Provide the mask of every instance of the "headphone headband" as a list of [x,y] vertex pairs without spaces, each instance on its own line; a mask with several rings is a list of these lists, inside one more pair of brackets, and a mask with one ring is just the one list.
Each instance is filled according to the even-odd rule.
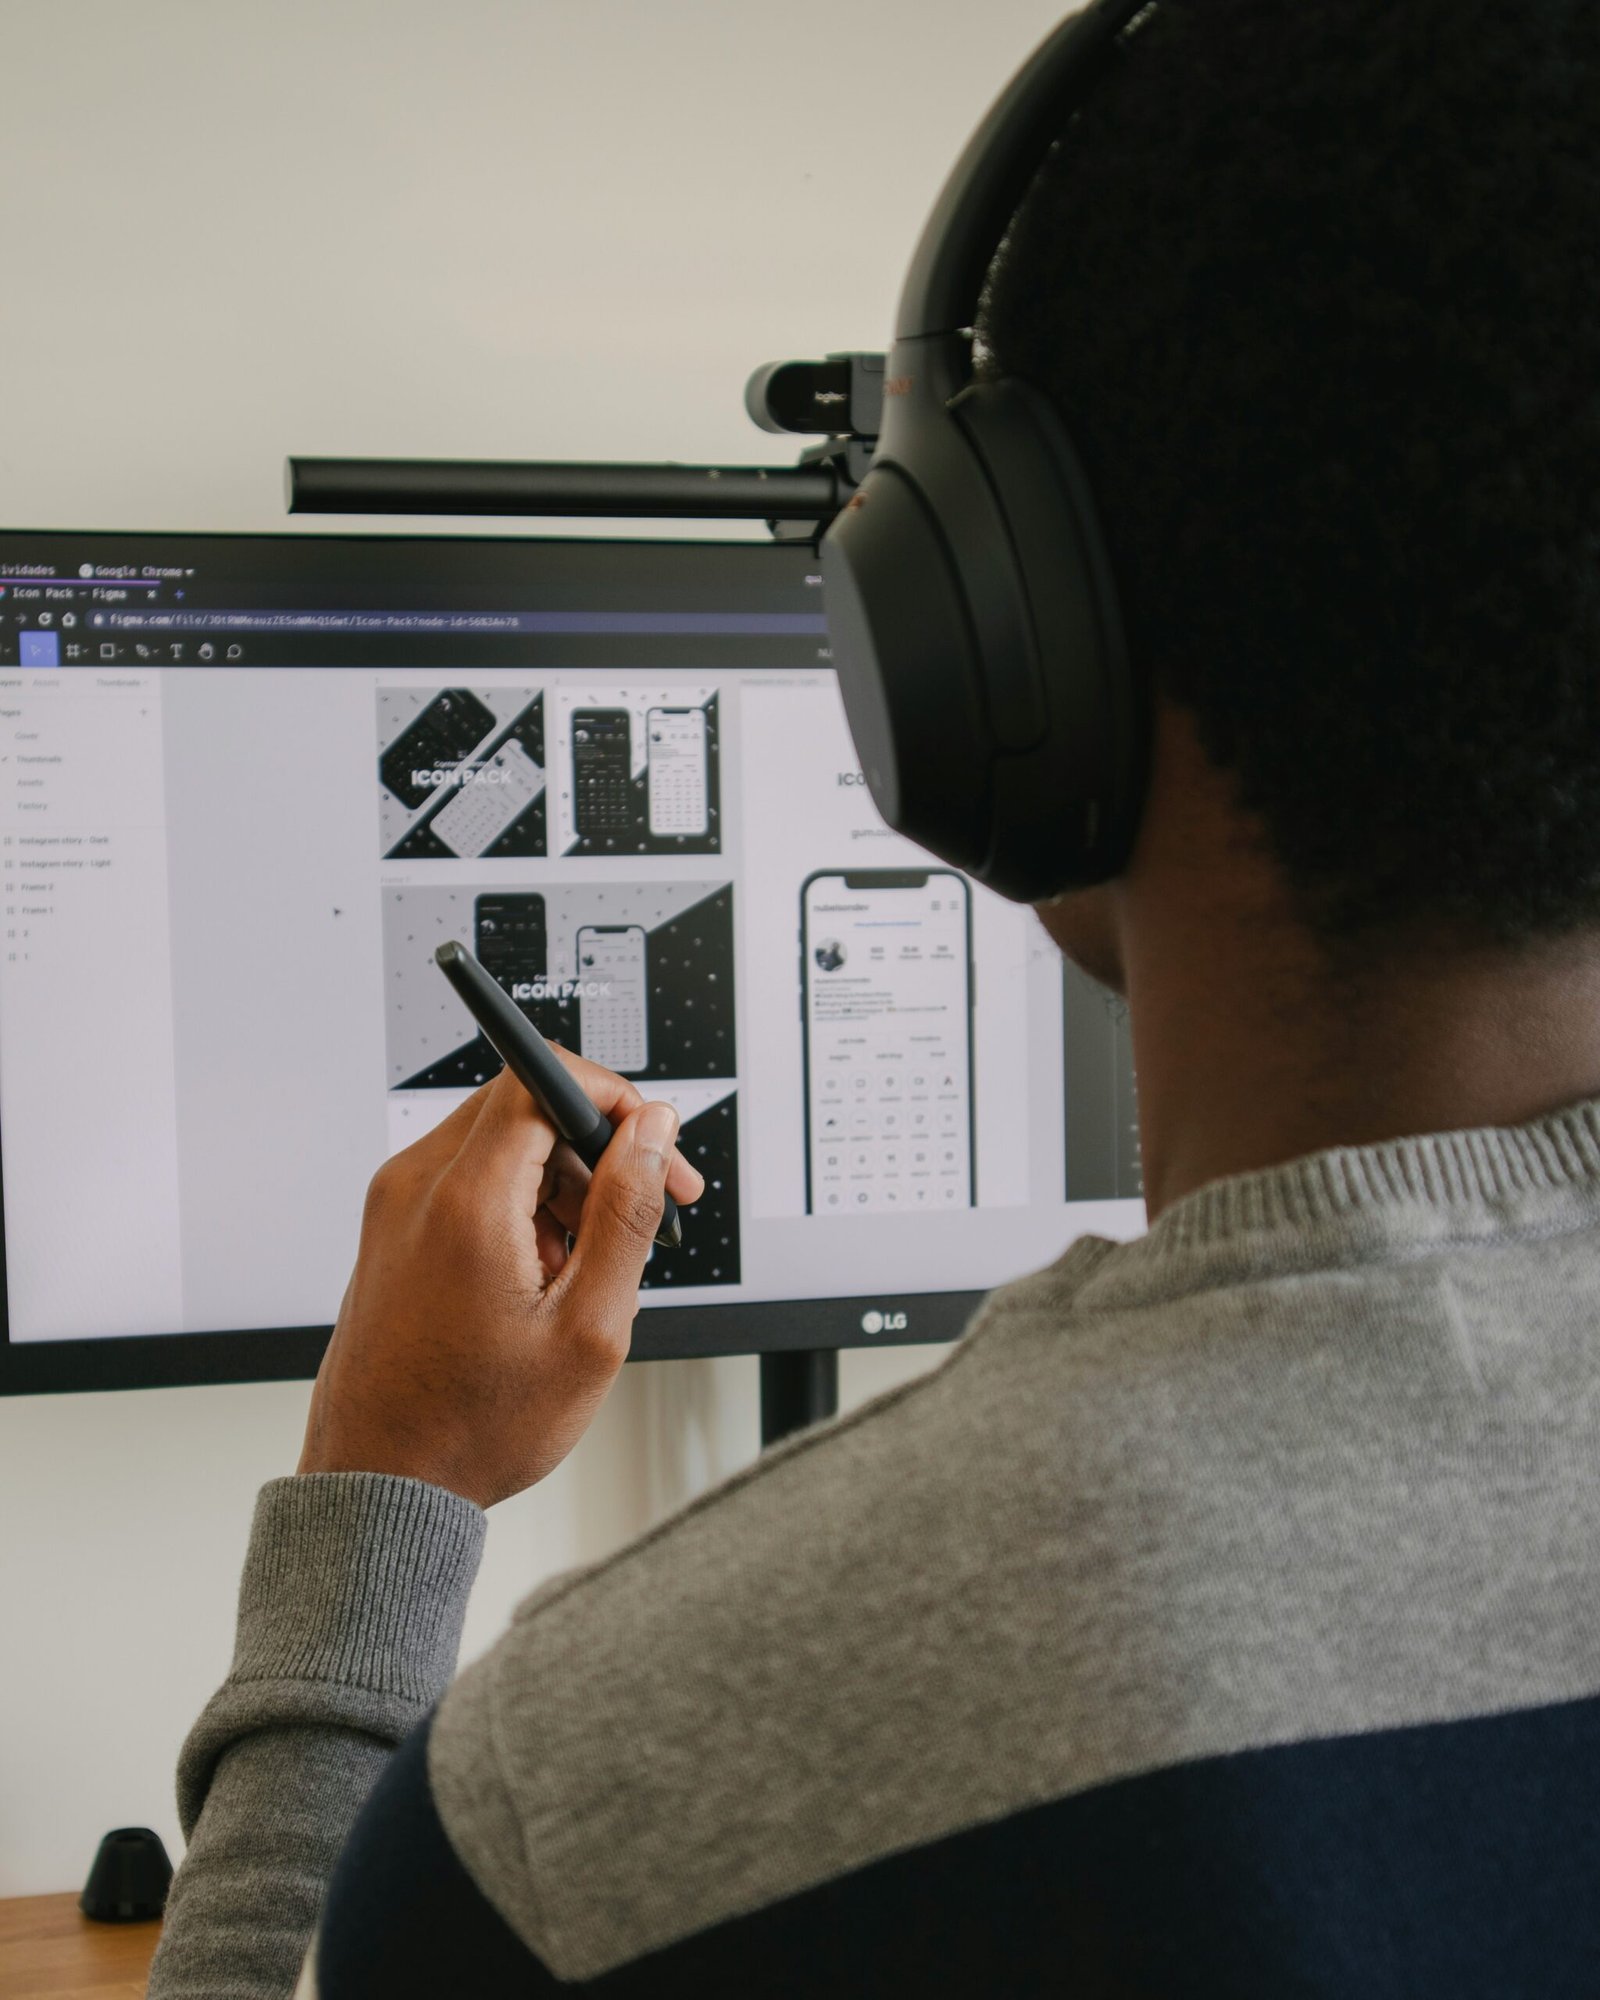
[[1022,67],[973,134],[943,186],[916,247],[901,293],[896,319],[897,340],[954,332],[972,325],[985,276],[998,244],[997,218],[1002,230],[1018,207],[1060,127],[1063,104],[1080,99],[1092,71],[1152,0],[1095,0],[1055,29]]

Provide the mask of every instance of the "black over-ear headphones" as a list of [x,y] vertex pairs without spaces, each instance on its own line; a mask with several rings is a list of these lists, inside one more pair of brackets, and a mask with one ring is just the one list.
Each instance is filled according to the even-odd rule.
[[1127,655],[1115,588],[1088,483],[1063,424],[1042,395],[1020,379],[973,380],[972,330],[988,265],[1048,148],[1146,0],[1097,0],[1047,38],[988,114],[950,175],[921,237],[902,291],[886,373],[882,431],[868,475],[826,534],[821,550],[830,639],[850,727],[874,801],[890,826],[1012,899],[1035,900],[1112,877],[1125,863],[1137,829],[1147,764],[1148,704]]

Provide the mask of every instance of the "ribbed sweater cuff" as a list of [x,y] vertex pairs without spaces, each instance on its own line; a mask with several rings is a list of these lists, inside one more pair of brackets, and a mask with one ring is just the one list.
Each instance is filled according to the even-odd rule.
[[453,1673],[467,1602],[482,1551],[487,1519],[481,1509],[457,1495],[413,1479],[353,1472],[298,1476],[269,1481],[258,1497],[242,1581],[231,1684],[265,1681],[317,1681],[357,1687],[425,1705],[436,1700]]

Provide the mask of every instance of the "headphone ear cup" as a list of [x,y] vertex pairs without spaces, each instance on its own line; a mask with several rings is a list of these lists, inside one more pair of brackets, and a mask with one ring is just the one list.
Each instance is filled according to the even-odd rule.
[[992,742],[980,695],[980,659],[956,562],[925,495],[899,463],[877,463],[827,532],[821,551],[829,633],[850,728],[873,799],[889,825],[958,866],[981,873],[989,845]]
[[1089,484],[1064,425],[1047,399],[1021,380],[1004,378],[971,386],[955,399],[950,411],[980,463],[1002,514],[1042,669],[1048,721],[1037,745],[998,760],[993,788],[994,810],[985,878],[1003,893],[1030,900],[1108,879],[1124,867],[1136,836],[1146,776],[1148,715],[1142,688],[1129,663],[1115,584]]
[[1008,379],[970,385],[946,404],[908,359],[903,373],[913,392],[894,410],[867,478],[824,538],[821,552],[830,635],[846,712],[873,798],[889,825],[1010,898],[1030,901],[1110,878],[1125,864],[1137,829],[1145,761],[1145,712],[1128,665],[1114,586],[1086,477],[1051,406],[1026,384]]

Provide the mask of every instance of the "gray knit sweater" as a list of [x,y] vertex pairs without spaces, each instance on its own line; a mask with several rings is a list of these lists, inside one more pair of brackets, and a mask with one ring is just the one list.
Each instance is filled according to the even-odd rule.
[[[420,1483],[359,1474],[280,1480],[262,1491],[245,1570],[234,1668],[183,1748],[178,1791],[190,1848],[174,1887],[151,2000],[291,1993],[340,1847],[395,1745],[443,1697],[407,1778],[353,1840],[437,1840],[426,1874],[381,1909],[386,1863],[329,1901],[326,1940],[404,1930],[445,1874],[465,1886],[418,1925],[410,1959],[443,1927],[465,1966],[525,1952],[527,1973],[502,1989],[484,1972],[459,1990],[533,1992],[608,1975],[607,1992],[658,1991],[717,1991],[717,1942],[734,1936],[753,1991],[844,1991],[825,1959],[836,1931],[862,1965],[877,1911],[910,1910],[891,1962],[910,1964],[922,1928],[939,1937],[952,1882],[1015,1881],[1021,1855],[1056,1855],[1054,1890],[1008,1924],[1036,1971],[1076,1883],[1129,1843],[1071,1937],[1099,1924],[1104,1953],[1154,1950],[1155,1926],[1111,1918],[1123,1877],[1144,1870],[1174,1924],[1215,1930],[1217,1896],[1184,1901],[1221,1851],[1265,1881],[1335,1794],[1363,1852],[1396,1796],[1437,1798],[1424,1835],[1394,1836],[1361,1913],[1328,1918],[1394,1954],[1448,1926],[1418,1913],[1441,1894],[1458,1924],[1494,1920],[1461,1871],[1509,1884],[1496,1816],[1449,1805],[1464,1767],[1482,1805],[1490,1749],[1451,1726],[1559,1715],[1563,1734],[1535,1733],[1550,1777],[1517,1842],[1559,1841],[1595,1866],[1559,1796],[1600,1681],[1600,1109],[1585,1104],[1522,1129],[1448,1134],[1331,1153],[1202,1188],[1129,1246],[1082,1239],[1052,1267],[997,1292],[933,1374],[778,1452],[606,1562],[536,1592],[491,1653],[447,1688],[484,1525],[475,1507]],[[1166,1875],[1155,1857],[1181,1779],[1186,1813],[1220,1829]],[[797,1934],[818,1954],[815,1986],[762,1977],[763,1950],[791,1970]],[[1423,1874],[1414,1851],[1449,1839],[1469,1846]],[[324,1976],[325,2000],[366,1990],[354,1973]],[[1368,1768],[1398,1744],[1404,1783]],[[958,1991],[954,1968],[971,1922],[939,1947]],[[1057,1990],[1013,1971],[993,1991]],[[1306,1760],[1343,1745],[1336,1781]],[[1236,1802],[1241,1769],[1267,1785]]]

